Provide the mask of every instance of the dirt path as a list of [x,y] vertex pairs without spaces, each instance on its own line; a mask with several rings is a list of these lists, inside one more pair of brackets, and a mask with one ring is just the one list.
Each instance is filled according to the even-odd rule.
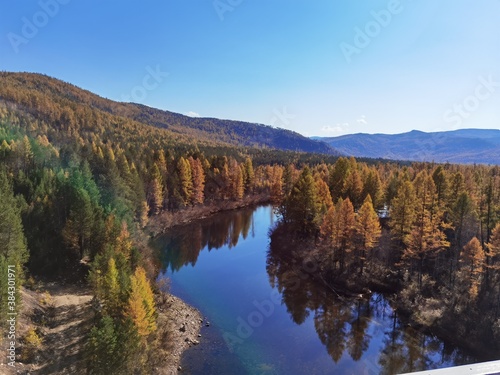
[[42,288],[50,292],[52,305],[48,310],[48,321],[44,329],[42,354],[32,373],[37,374],[86,374],[86,367],[83,358],[85,339],[91,327],[94,315],[91,305],[92,295],[89,289],[81,285],[70,285],[48,284]]

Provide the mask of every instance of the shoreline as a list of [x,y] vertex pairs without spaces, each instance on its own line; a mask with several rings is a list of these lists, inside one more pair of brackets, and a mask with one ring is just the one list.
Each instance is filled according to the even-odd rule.
[[220,201],[214,201],[207,204],[190,207],[176,211],[166,211],[150,218],[148,225],[144,228],[144,232],[151,238],[155,237],[163,233],[167,230],[180,225],[185,225],[197,220],[207,218],[218,213],[249,207],[271,203],[268,194],[260,194],[256,195],[251,195],[237,201],[228,200]]

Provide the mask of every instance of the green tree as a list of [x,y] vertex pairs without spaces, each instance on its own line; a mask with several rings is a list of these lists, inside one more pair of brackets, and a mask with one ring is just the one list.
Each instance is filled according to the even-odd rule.
[[285,221],[292,225],[298,232],[305,234],[313,234],[318,230],[319,211],[317,195],[315,183],[310,168],[305,166],[298,180],[294,185],[290,194],[284,202],[283,209],[283,213]]
[[[14,196],[12,188],[5,173],[0,170],[0,273],[1,271],[0,279],[1,283],[0,290],[0,312],[5,318],[8,306],[8,269],[15,274],[16,282],[16,287],[15,292],[17,301],[20,301],[20,286],[22,285],[24,277],[24,266],[28,259],[28,253],[21,218],[18,202]],[[7,268],[14,265],[13,269]],[[15,305],[18,307],[19,303]]]

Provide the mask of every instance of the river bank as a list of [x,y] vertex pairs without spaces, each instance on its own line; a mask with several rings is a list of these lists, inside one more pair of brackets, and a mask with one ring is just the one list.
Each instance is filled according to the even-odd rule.
[[244,197],[240,200],[236,201],[231,200],[215,201],[202,205],[193,206],[177,211],[166,211],[156,216],[150,218],[149,222],[145,230],[149,235],[150,237],[154,237],[173,227],[180,225],[185,225],[195,220],[206,218],[218,213],[243,208],[266,204],[270,202],[269,194],[258,194]]

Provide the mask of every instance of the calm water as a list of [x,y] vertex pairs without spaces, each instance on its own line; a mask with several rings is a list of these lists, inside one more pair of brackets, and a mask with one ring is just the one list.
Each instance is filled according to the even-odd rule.
[[154,241],[154,245],[159,249],[163,267],[159,277],[169,277],[172,292],[200,310],[211,324],[202,328],[201,344],[187,351],[183,358],[183,373],[200,374],[388,374],[442,367],[474,360],[432,336],[423,334],[401,323],[384,297],[379,294],[364,298],[350,298],[339,296],[325,286],[312,281],[300,272],[301,267],[314,267],[314,265],[298,265],[283,256],[283,248],[278,256],[269,246],[269,231],[276,219],[270,206],[229,212],[175,229]]

